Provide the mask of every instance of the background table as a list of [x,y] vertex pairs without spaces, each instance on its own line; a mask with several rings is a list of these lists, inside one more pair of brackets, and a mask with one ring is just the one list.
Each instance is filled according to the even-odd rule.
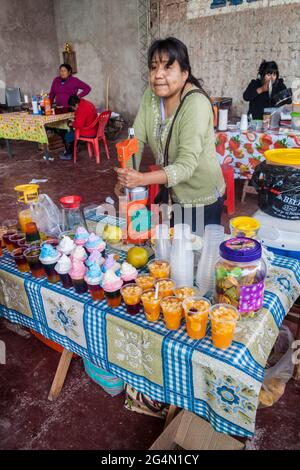
[[234,168],[235,178],[250,179],[255,168],[260,162],[264,160],[264,153],[266,150],[280,148],[300,148],[300,134],[291,130],[286,133],[267,132],[267,133],[248,131],[250,132],[230,131],[216,133],[216,149],[218,158],[221,164],[226,163],[230,163]]
[[48,138],[45,126],[62,129],[67,129],[67,121],[74,118],[74,113],[67,113],[47,116],[39,115],[33,115],[26,112],[14,112],[10,113],[0,114],[0,137],[7,140],[9,157],[11,158],[11,149],[9,145],[9,140],[21,140],[37,142],[44,145],[46,156],[48,159]]
[[[212,347],[210,328],[206,337],[199,341],[190,339],[186,334],[184,324],[177,332],[166,330],[162,320],[156,323],[148,323],[143,313],[133,317],[128,315],[124,306],[111,310],[105,302],[93,302],[89,294],[77,295],[73,289],[65,290],[60,284],[52,285],[45,279],[36,280],[29,273],[23,274],[18,271],[10,255],[5,253],[0,262],[0,315],[11,321],[32,328],[52,340],[121,378],[153,399],[189,410],[207,419],[217,431],[240,436],[251,436],[254,431],[258,399],[267,359],[275,341],[282,321],[300,292],[300,262],[286,258],[276,256],[267,279],[264,306],[254,319],[243,320],[238,325],[233,344],[229,349],[222,351]],[[121,254],[122,261],[126,254]]]

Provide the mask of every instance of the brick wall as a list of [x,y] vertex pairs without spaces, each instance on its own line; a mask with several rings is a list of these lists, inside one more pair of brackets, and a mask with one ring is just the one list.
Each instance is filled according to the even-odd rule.
[[215,96],[232,96],[234,103],[235,111],[239,114],[247,109],[247,104],[243,102],[242,95],[244,90],[251,79],[256,77],[258,67],[262,59],[278,61],[280,73],[289,87],[300,80],[300,1],[290,0],[261,0],[236,6],[228,6],[212,10],[210,8],[211,0],[160,0],[160,36],[173,35],[182,40],[188,47],[194,75],[203,79],[205,87]]

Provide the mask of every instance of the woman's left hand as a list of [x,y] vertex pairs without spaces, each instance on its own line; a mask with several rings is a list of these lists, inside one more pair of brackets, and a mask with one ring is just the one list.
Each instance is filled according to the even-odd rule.
[[118,180],[121,186],[126,187],[130,189],[143,185],[143,173],[142,173],[130,168],[115,168],[115,172],[116,171],[118,176]]

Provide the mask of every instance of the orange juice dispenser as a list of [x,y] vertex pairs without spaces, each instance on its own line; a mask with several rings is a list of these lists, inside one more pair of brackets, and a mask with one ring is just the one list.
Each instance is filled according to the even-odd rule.
[[17,202],[18,200],[18,216],[20,228],[23,233],[26,233],[26,224],[32,222],[33,222],[32,213],[32,209],[31,209],[34,204],[38,202],[38,195],[39,185],[35,184],[25,184],[23,185],[19,185],[14,188],[18,195]]
[[[151,227],[151,214],[146,207],[148,199],[148,188],[143,186],[142,186],[131,189],[125,187],[125,192],[127,199],[126,209],[127,225],[127,233],[124,238],[124,242],[136,244],[143,244],[151,237],[150,233]],[[121,168],[126,168],[126,164],[132,157],[133,163],[133,168],[136,169],[135,155],[138,150],[138,142],[133,133],[133,128],[129,132],[130,138],[116,144],[117,154]]]

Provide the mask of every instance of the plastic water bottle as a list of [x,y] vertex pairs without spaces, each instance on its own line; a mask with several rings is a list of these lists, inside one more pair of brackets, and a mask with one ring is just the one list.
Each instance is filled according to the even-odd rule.
[[34,96],[32,96],[32,102],[33,114],[37,115],[38,113],[39,115],[38,104],[37,98],[34,94]]
[[158,224],[155,229],[156,239],[155,254],[155,258],[163,260],[169,261],[171,252],[171,244],[168,225],[164,224]]
[[171,273],[171,277],[176,283],[176,287],[187,286],[193,286],[194,280],[194,256],[189,225],[185,224],[176,224],[174,227],[174,236],[172,244],[170,260]]

